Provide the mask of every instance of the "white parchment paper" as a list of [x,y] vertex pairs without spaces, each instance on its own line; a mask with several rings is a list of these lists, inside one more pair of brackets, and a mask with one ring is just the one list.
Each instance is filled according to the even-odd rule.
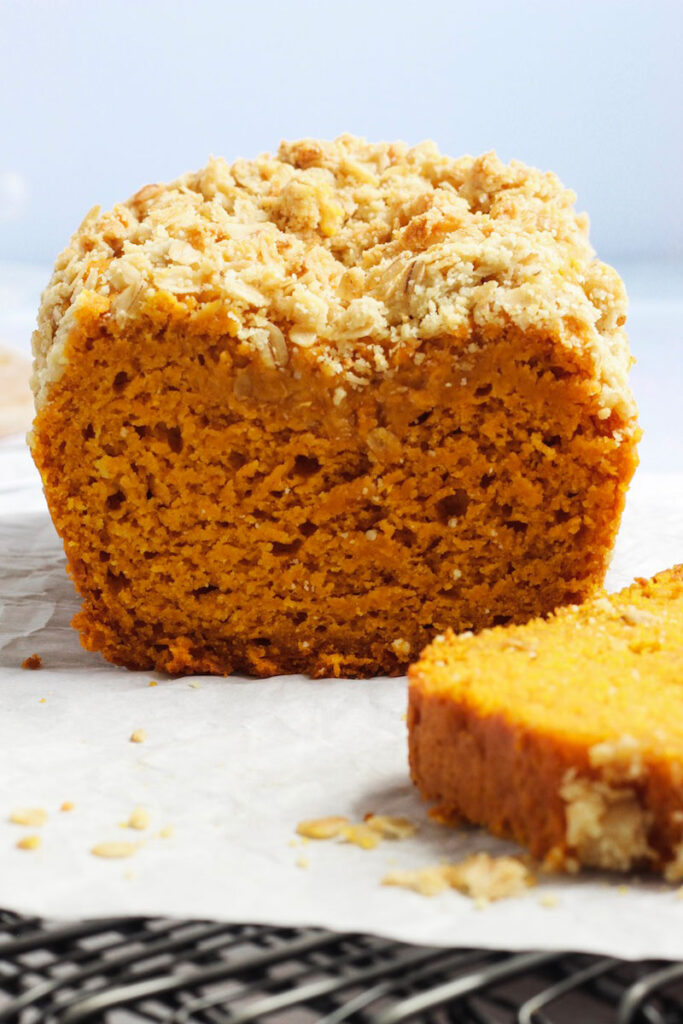
[[[432,899],[379,884],[392,867],[416,867],[482,850],[505,852],[516,849],[477,830],[454,830],[429,823],[425,807],[409,783],[406,754],[405,679],[311,681],[297,676],[260,681],[210,678],[174,679],[116,669],[82,649],[68,622],[78,606],[35,471],[20,440],[0,445],[0,907],[66,919],[113,914],[145,914],[326,927],[376,933],[412,942],[515,948],[581,949],[626,957],[683,957],[683,901],[659,881],[628,880],[593,873],[577,879],[548,879],[524,896],[477,909],[469,899],[451,891]],[[683,475],[639,475],[633,485],[609,580],[613,588],[683,560]],[[421,826],[417,838],[368,850],[333,842],[291,845],[298,820],[339,813],[358,821],[368,812],[405,815]],[[49,815],[38,851],[17,850],[16,839],[30,831],[8,822],[10,811],[21,806],[45,807]],[[89,852],[96,842],[140,839],[144,842],[129,861],[100,860]],[[142,834],[120,828],[135,806],[146,807],[152,823]],[[37,651],[45,661],[42,672],[20,670],[21,659]],[[144,744],[128,742],[134,729],[147,731]],[[558,898],[552,909],[540,903],[548,893]],[[65,799],[76,805],[70,814],[58,811]],[[174,830],[171,838],[158,837],[167,825]]]

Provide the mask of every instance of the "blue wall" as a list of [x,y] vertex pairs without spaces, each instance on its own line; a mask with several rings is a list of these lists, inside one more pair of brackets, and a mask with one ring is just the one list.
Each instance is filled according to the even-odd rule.
[[148,181],[165,180],[203,164],[210,152],[232,158],[275,148],[282,137],[332,136],[347,130],[373,138],[433,139],[451,156],[494,148],[502,155],[554,170],[579,193],[579,206],[591,213],[594,243],[604,257],[616,260],[682,256],[683,169],[683,0],[559,0],[503,2],[417,0],[325,2],[220,2],[216,0],[0,0],[0,259],[51,261],[92,204],[111,205]]

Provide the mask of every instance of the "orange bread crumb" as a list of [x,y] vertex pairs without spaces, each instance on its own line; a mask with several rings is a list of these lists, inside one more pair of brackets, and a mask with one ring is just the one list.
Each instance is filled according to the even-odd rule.
[[91,211],[60,258],[43,300],[34,339],[36,415],[30,443],[83,605],[75,620],[85,646],[124,666],[173,672],[306,672],[315,676],[399,674],[428,640],[448,626],[476,629],[541,614],[589,595],[601,583],[636,459],[637,417],[627,380],[624,288],[615,272],[594,258],[583,217],[555,176],[487,155],[452,160],[432,145],[372,144],[346,135],[332,143],[309,140],[283,144],[277,155],[228,165],[219,159],[169,185],[149,185],[110,212]]
[[618,870],[647,867],[664,873],[671,881],[683,877],[683,565],[646,580],[640,579],[617,595],[595,597],[580,607],[562,608],[546,620],[483,631],[479,636],[450,634],[436,638],[410,670],[409,735],[411,773],[424,798],[437,802],[439,813],[447,820],[466,819],[525,845],[550,868],[576,870],[579,864]]

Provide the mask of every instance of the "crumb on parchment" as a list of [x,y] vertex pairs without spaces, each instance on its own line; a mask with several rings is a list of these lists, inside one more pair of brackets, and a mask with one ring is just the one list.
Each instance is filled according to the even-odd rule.
[[322,818],[306,820],[299,822],[296,827],[296,832],[301,836],[310,839],[324,840],[338,837],[342,834],[342,829],[349,824],[348,819],[342,816],[330,816]]
[[135,729],[131,734],[130,738],[130,742],[135,743],[141,743],[145,742],[147,738],[147,732],[143,729]]
[[16,842],[16,847],[21,850],[37,850],[41,845],[42,841],[40,835],[29,835],[21,838]]
[[382,885],[389,886],[395,886],[411,890],[421,895],[429,897],[436,895],[449,887],[449,883],[443,865],[433,865],[415,869],[395,870],[385,875],[382,881]]
[[17,808],[10,813],[9,820],[11,823],[23,826],[36,827],[41,827],[48,821],[48,815],[46,810],[42,808]]
[[367,814],[364,819],[366,824],[380,835],[383,839],[396,840],[411,838],[418,833],[418,827],[408,819],[404,817],[372,814]]
[[60,812],[72,812],[75,808],[75,804],[69,800],[65,800],[60,806]]
[[327,840],[338,839],[367,850],[375,848],[383,839],[396,840],[411,838],[419,829],[406,818],[402,817],[368,813],[362,822],[352,823],[346,816],[331,816],[298,822],[296,829],[297,834],[305,839]]
[[21,665],[22,669],[31,670],[38,670],[43,668],[43,664],[41,656],[35,653],[34,653],[23,660]]
[[366,850],[373,849],[381,842],[382,838],[381,834],[367,824],[363,823],[346,825],[342,828],[340,838],[344,841],[352,844]]
[[150,825],[150,817],[148,812],[145,808],[137,806],[133,809],[126,824],[126,827],[136,830],[144,830]]
[[433,896],[448,888],[454,888],[473,899],[478,906],[484,906],[490,902],[519,895],[536,882],[534,876],[519,858],[505,855],[497,857],[484,853],[477,853],[458,862],[433,865],[418,869],[393,871],[382,878],[382,884],[406,888],[426,896]]
[[91,854],[97,857],[105,859],[120,859],[130,857],[137,851],[139,844],[135,843],[120,841],[106,841],[97,844],[91,848]]

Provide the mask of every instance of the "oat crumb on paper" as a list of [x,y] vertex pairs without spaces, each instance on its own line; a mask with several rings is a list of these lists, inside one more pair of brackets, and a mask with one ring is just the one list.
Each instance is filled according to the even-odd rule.
[[395,816],[370,814],[365,816],[365,822],[370,828],[378,833],[382,838],[392,840],[400,840],[410,838],[416,835],[418,831],[418,827],[407,818]]
[[41,837],[38,835],[29,835],[21,838],[16,842],[16,847],[21,850],[30,851],[38,849],[42,843]]
[[132,856],[138,850],[138,844],[136,843],[117,841],[106,841],[97,844],[91,848],[91,852],[94,856],[105,859],[120,859]]
[[296,830],[303,840],[312,839],[320,840],[337,839],[356,845],[363,849],[374,849],[383,839],[398,840],[410,838],[418,832],[417,826],[404,817],[368,813],[362,822],[352,823],[345,816],[333,816],[303,821],[298,824]]
[[60,812],[72,812],[75,808],[75,804],[69,800],[64,800],[60,806]]
[[323,818],[306,820],[302,821],[297,824],[296,830],[299,835],[311,839],[323,840],[335,838],[341,835],[343,828],[349,824],[348,819],[342,816],[329,816]]
[[307,869],[310,863],[308,858],[302,855],[298,857],[295,863],[298,868],[303,869]]
[[389,886],[395,886],[408,889],[424,896],[431,897],[445,890],[449,885],[445,874],[443,865],[434,865],[411,870],[396,870],[389,873],[382,878],[382,885]]
[[520,895],[535,882],[534,876],[519,858],[510,856],[493,857],[485,853],[477,853],[459,862],[428,866],[423,868],[391,872],[382,879],[382,884],[403,887],[426,896],[433,896],[449,887],[454,888],[473,899],[479,908],[493,901]]
[[41,656],[35,653],[34,653],[23,660],[21,665],[22,669],[31,670],[43,669],[43,664]]
[[146,809],[138,806],[134,808],[126,824],[128,828],[136,830],[144,830],[150,825],[150,816]]
[[149,687],[156,687],[158,684],[159,683],[155,680],[150,680],[148,684]]
[[130,737],[130,742],[137,743],[141,743],[145,742],[147,738],[147,732],[143,729],[135,729],[132,733]]
[[559,900],[555,894],[549,893],[544,893],[539,898],[538,902],[540,906],[550,909],[558,906]]
[[41,697],[38,702],[42,704],[44,704],[47,702],[45,697]]
[[42,826],[47,822],[48,816],[46,811],[42,808],[17,808],[11,812],[9,819],[11,823],[23,826],[38,827]]
[[528,868],[519,858],[505,855],[497,857],[484,853],[477,853],[458,863],[448,866],[450,885],[476,900],[494,901],[500,899],[521,895],[524,890],[535,883],[535,878]]
[[159,838],[165,839],[169,839],[173,837],[174,833],[174,826],[168,825],[161,828],[159,832]]
[[373,849],[381,842],[382,836],[378,831],[369,825],[364,823],[345,825],[341,831],[341,838],[346,842],[357,846],[365,850]]

